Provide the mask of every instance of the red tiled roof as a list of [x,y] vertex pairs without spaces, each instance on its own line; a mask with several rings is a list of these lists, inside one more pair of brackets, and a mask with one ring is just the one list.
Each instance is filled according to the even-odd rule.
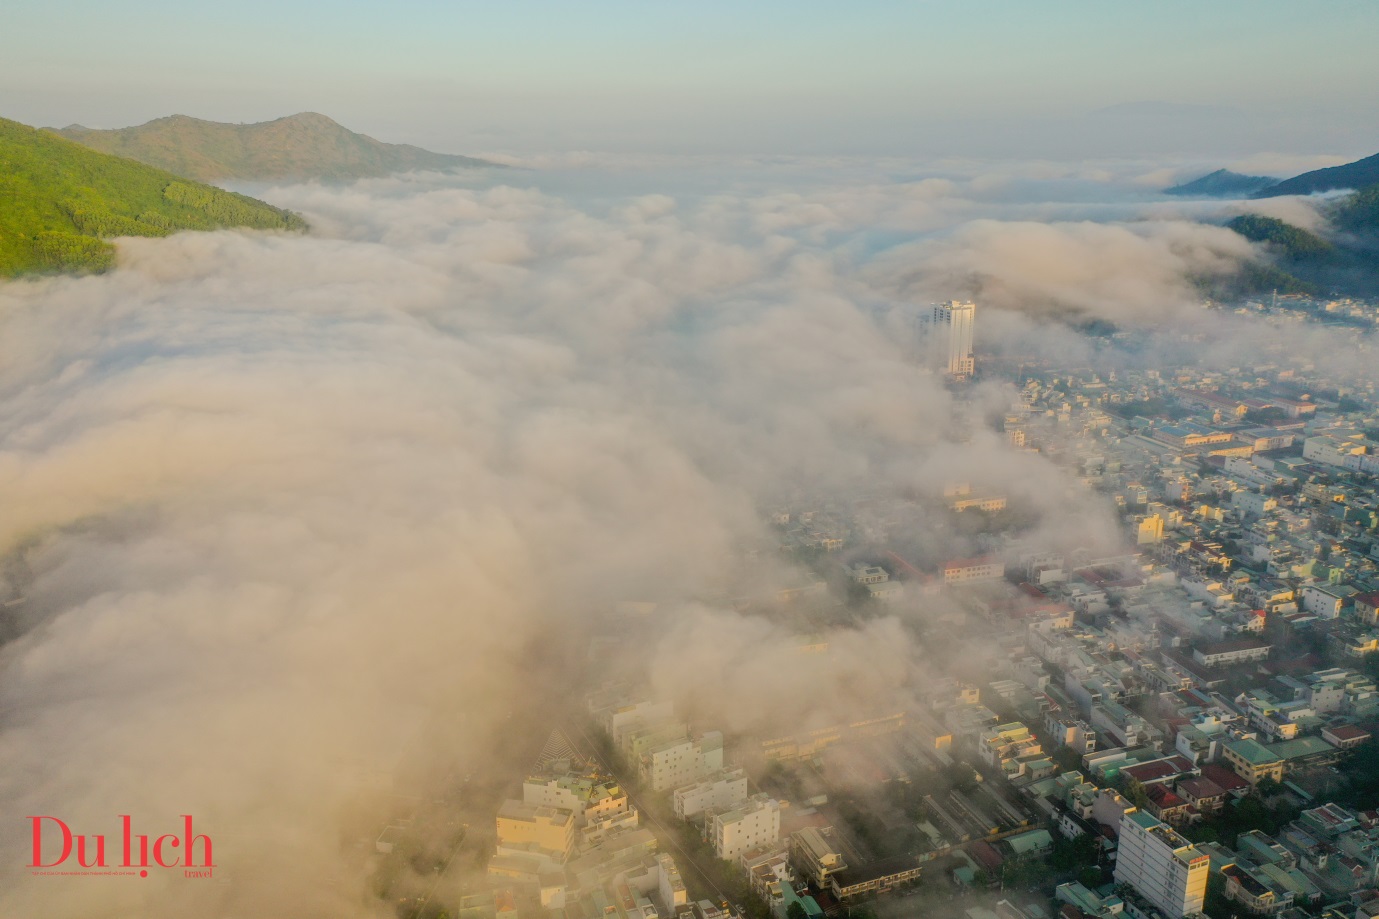
[[970,844],[967,852],[986,868],[990,869],[999,868],[1004,860],[998,851],[988,843],[979,840]]
[[955,559],[945,562],[943,567],[945,571],[959,569],[997,564],[997,559],[991,555],[971,558]]
[[1225,794],[1225,789],[1207,777],[1182,779],[1176,784],[1179,792],[1191,798],[1200,800],[1205,798],[1209,799],[1219,797]]
[[1249,783],[1232,771],[1217,764],[1209,764],[1202,767],[1203,777],[1209,779],[1227,792],[1249,787]]
[[1161,810],[1185,806],[1187,802],[1176,794],[1165,785],[1153,785],[1146,792],[1147,797],[1152,804]]

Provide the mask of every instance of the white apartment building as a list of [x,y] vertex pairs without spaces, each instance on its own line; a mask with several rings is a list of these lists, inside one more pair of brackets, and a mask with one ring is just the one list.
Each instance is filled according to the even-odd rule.
[[943,369],[950,378],[961,380],[970,377],[974,372],[973,332],[974,328],[975,304],[971,302],[950,301],[924,308],[919,314],[917,334],[921,360]]
[[757,795],[738,808],[714,815],[711,825],[705,825],[710,831],[717,857],[735,862],[744,852],[776,842],[780,833],[780,803],[766,795]]
[[719,771],[697,783],[676,789],[673,795],[673,802],[676,815],[682,819],[691,819],[705,812],[727,811],[747,801],[747,779],[743,768]]
[[723,768],[723,740],[721,732],[707,732],[697,740],[672,741],[644,752],[640,759],[640,767],[644,778],[655,791],[665,791],[679,788],[699,781]]
[[1169,827],[1145,812],[1133,810],[1125,814],[1120,824],[1118,857],[1114,876],[1115,882],[1128,884],[1170,919],[1178,919],[1202,911],[1210,866],[1210,858]]

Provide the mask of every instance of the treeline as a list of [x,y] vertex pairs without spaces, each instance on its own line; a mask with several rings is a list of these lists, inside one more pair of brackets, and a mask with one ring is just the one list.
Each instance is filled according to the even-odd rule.
[[98,272],[106,270],[114,264],[115,246],[96,238],[61,232],[49,231],[35,235],[32,245],[33,255],[40,268],[49,271],[81,271]]
[[293,230],[305,229],[306,224],[298,215],[266,205],[254,199],[207,186],[200,186],[174,181],[162,192],[167,200],[201,212],[209,220],[211,227],[241,226],[262,229],[283,228]]
[[126,236],[163,237],[181,229],[210,230],[231,227],[247,227],[257,229],[305,229],[305,222],[297,215],[230,192],[173,181],[163,191],[163,197],[181,211],[175,217],[147,209],[136,218],[109,212],[83,194],[83,200],[64,202],[58,206],[77,233],[51,230],[32,235],[32,257],[38,268],[47,271],[101,272],[112,266],[116,249],[103,239]]
[[1317,235],[1274,218],[1251,214],[1236,217],[1226,224],[1229,228],[1247,239],[1276,247],[1284,258],[1292,259],[1325,256],[1333,250],[1332,245]]
[[67,212],[77,230],[84,235],[98,237],[139,236],[155,237],[166,236],[171,230],[172,226],[159,226],[141,219],[136,219],[109,213],[95,212],[74,207],[67,207]]

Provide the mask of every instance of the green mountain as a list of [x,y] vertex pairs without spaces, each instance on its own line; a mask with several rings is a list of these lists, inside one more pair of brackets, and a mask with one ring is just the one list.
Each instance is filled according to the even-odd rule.
[[1379,237],[1379,183],[1361,189],[1341,202],[1336,208],[1333,217],[1335,224],[1344,231],[1362,236]]
[[1279,257],[1289,260],[1294,260],[1330,256],[1334,247],[1320,236],[1275,218],[1250,214],[1236,217],[1227,223],[1227,227],[1251,241],[1263,243],[1273,249]]
[[1329,294],[1368,297],[1379,295],[1379,185],[1373,185],[1324,206],[1323,213],[1329,220],[1327,235],[1323,236],[1273,218],[1256,215],[1242,215],[1228,222],[1227,227],[1249,240],[1261,244],[1267,255],[1267,261],[1250,263],[1217,295],[1227,299],[1237,296],[1259,295],[1276,288],[1280,293]]
[[1263,198],[1290,195],[1303,195],[1341,189],[1360,189],[1379,183],[1379,153],[1348,164],[1311,171],[1275,184],[1255,193],[1252,197]]
[[127,157],[204,183],[231,180],[348,180],[414,170],[443,170],[493,166],[497,164],[469,157],[435,153],[414,146],[388,144],[350,131],[322,114],[301,113],[272,121],[247,125],[218,123],[176,114],[134,127],[112,130],[95,130],[76,125],[54,131],[67,138],[106,153]]
[[114,262],[115,249],[105,238],[121,236],[163,236],[182,229],[207,230],[228,227],[304,230],[305,222],[298,216],[252,198],[204,185],[130,160],[100,153],[48,132],[0,118],[0,278],[38,271],[104,270]]
[[1165,189],[1164,194],[1179,196],[1204,197],[1245,197],[1275,184],[1279,181],[1272,177],[1244,175],[1224,169],[1220,169],[1194,180]]

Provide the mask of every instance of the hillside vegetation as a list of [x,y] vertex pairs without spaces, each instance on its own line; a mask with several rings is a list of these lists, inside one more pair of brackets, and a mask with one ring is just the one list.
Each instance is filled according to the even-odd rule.
[[199,181],[349,180],[415,170],[440,170],[495,166],[480,159],[435,153],[414,146],[387,144],[354,132],[318,113],[301,113],[272,121],[247,125],[212,122],[181,115],[160,118],[139,126],[113,130],[96,130],[75,125],[55,131],[64,137],[103,152],[126,157]]
[[1333,249],[1332,245],[1315,234],[1275,218],[1252,214],[1238,216],[1227,223],[1228,228],[1250,240],[1267,244],[1283,258],[1290,260],[1328,255]]
[[1360,190],[1343,200],[1336,209],[1333,218],[1336,225],[1342,229],[1351,233],[1379,236],[1379,183]]
[[104,239],[119,236],[164,236],[178,230],[207,230],[230,227],[301,230],[306,227],[301,217],[252,198],[197,183],[134,161],[102,154],[48,132],[0,118],[0,278],[38,271],[102,271],[114,263],[114,247]]
[[1372,185],[1322,207],[1331,227],[1327,238],[1275,218],[1258,215],[1242,215],[1228,222],[1227,227],[1249,240],[1261,244],[1267,256],[1267,262],[1250,262],[1226,287],[1212,292],[1225,299],[1264,294],[1274,288],[1281,293],[1330,294],[1365,297],[1379,295],[1379,185]]

